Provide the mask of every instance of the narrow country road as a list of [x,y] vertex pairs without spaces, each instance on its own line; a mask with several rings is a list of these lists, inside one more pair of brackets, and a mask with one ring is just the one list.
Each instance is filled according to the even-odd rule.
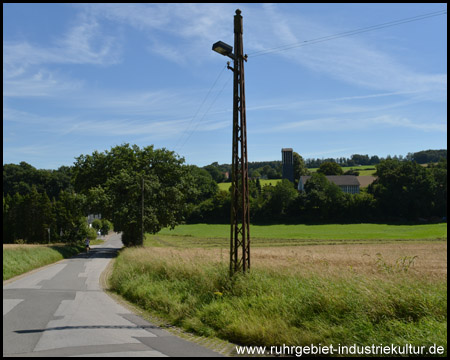
[[166,356],[199,357],[220,356],[220,354],[175,336],[149,323],[117,303],[102,290],[99,283],[100,275],[110,261],[122,246],[120,234],[113,234],[103,245],[93,246],[89,254],[82,254],[62,261],[22,277],[3,286],[3,356],[84,356],[145,357]]

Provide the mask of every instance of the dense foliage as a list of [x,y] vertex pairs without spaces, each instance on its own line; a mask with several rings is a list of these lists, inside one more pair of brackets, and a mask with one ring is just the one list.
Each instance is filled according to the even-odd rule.
[[57,198],[62,190],[71,190],[72,167],[63,166],[56,170],[39,170],[30,165],[25,162],[21,162],[19,165],[13,164],[7,164],[3,166],[3,194],[12,196],[18,193],[21,195],[29,195],[32,191],[32,186],[36,187],[37,192],[41,193],[45,192],[49,198]]
[[[336,163],[324,163],[319,171],[313,174],[311,178],[306,184],[304,192],[297,192],[293,184],[287,180],[279,181],[275,186],[269,185],[261,187],[258,179],[250,181],[250,198],[251,222],[259,223],[287,222],[291,223],[314,222],[378,222],[382,221],[407,222],[439,221],[447,216],[447,162],[444,158],[438,163],[425,167],[411,161],[387,159],[376,165],[377,180],[367,189],[361,189],[360,194],[349,194],[342,192],[340,188],[326,179],[325,175],[343,173]],[[230,192],[220,191],[213,197],[206,200],[195,206],[189,218],[189,222],[224,223],[229,222],[230,200]]]
[[82,241],[88,234],[88,227],[83,209],[85,208],[86,200],[84,196],[67,191],[61,191],[57,201],[55,198],[51,201],[45,192],[39,193],[33,184],[30,192],[23,196],[19,192],[12,196],[9,194],[3,197],[3,243],[10,243],[16,242],[31,243],[66,242],[74,243],[78,241]]
[[101,212],[103,217],[110,219],[114,225],[114,231],[123,232],[122,239],[125,245],[137,245],[142,243],[142,231],[156,234],[162,227],[173,227],[183,221],[187,208],[186,198],[200,196],[193,191],[196,186],[191,186],[192,174],[188,167],[183,166],[184,159],[178,157],[172,152],[165,149],[156,149],[152,146],[148,146],[142,149],[135,145],[124,144],[102,153],[95,152],[91,155],[81,155],[76,160],[74,168],[74,184],[76,191],[87,195],[91,205],[90,210],[95,213]]
[[[124,243],[128,245],[140,244],[142,224],[145,232],[155,233],[164,227],[173,227],[181,223],[229,223],[231,198],[230,191],[219,190],[217,184],[226,178],[227,166],[216,163],[201,168],[184,165],[184,160],[171,151],[150,146],[141,149],[135,145],[124,144],[102,153],[96,151],[90,155],[79,155],[73,167],[62,167],[57,170],[38,170],[25,162],[3,165],[3,242],[45,243],[51,241],[77,242],[89,235],[86,219],[87,214],[102,214],[102,223],[94,225],[103,233],[107,233],[114,223],[114,231],[122,231]],[[251,221],[257,223],[363,222],[379,222],[383,221],[406,222],[440,221],[447,216],[447,169],[446,152],[430,150],[409,155],[405,158],[372,159],[362,155],[353,155],[351,160],[361,163],[376,161],[376,181],[358,194],[346,194],[326,179],[325,175],[342,174],[342,169],[336,161],[323,161],[306,185],[304,192],[298,192],[295,185],[285,179],[274,185],[261,186],[259,178],[278,177],[281,170],[281,162],[267,162],[251,163],[250,197]],[[294,171],[296,179],[308,173],[308,162],[294,152]],[[432,159],[436,154],[445,155],[440,161],[423,166],[411,159],[424,157]],[[144,196],[144,212],[142,217],[142,192]]]

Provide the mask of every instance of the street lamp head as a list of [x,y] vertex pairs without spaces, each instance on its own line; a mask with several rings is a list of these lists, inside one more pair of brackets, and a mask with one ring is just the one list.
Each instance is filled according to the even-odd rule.
[[232,55],[233,47],[221,41],[217,41],[219,42],[214,43],[212,47],[212,50],[217,52],[225,56],[227,56],[231,58],[234,58],[233,53]]

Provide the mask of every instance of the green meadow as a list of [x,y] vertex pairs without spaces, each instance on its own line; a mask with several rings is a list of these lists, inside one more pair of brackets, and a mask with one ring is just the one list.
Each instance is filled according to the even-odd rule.
[[[250,231],[253,246],[272,246],[291,245],[314,244],[370,243],[400,241],[416,241],[445,240],[447,236],[447,223],[439,224],[411,225],[369,224],[358,224],[294,225],[251,225]],[[230,225],[216,224],[194,224],[190,225],[181,225],[172,230],[163,228],[155,237],[148,236],[147,241],[151,242],[153,246],[158,246],[158,239],[164,239],[164,243],[168,242],[175,246],[219,246],[226,245],[230,236]]]

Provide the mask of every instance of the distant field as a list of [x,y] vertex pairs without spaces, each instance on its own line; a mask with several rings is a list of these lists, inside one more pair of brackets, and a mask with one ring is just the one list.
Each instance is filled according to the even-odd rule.
[[[275,186],[279,181],[280,183],[281,179],[269,179],[271,180],[265,179],[261,179],[260,182],[261,186],[268,185],[270,185]],[[230,182],[226,183],[219,183],[218,185],[220,190],[227,190],[230,188],[231,184]]]
[[[356,170],[359,172],[359,176],[374,176],[374,174],[376,171],[375,166],[351,166],[347,167],[342,167],[342,170],[345,172],[352,169]],[[317,168],[309,168],[311,169],[307,169],[312,172],[315,172],[319,169]]]
[[[401,241],[416,241],[447,240],[447,223],[442,224],[410,225],[364,224],[350,224],[342,225],[338,224],[316,225],[251,225],[250,232],[253,246],[279,246],[323,244],[366,243],[373,243]],[[164,229],[154,236],[147,235],[148,246],[154,246],[165,245],[187,247],[205,246],[212,247],[227,247],[230,235],[230,225],[213,224],[178,225],[174,230]]]

